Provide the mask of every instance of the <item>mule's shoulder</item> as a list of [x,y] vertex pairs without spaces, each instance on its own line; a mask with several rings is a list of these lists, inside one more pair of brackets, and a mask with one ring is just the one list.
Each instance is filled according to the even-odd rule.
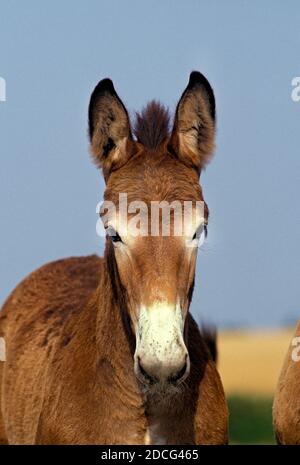
[[81,257],[72,257],[51,262],[44,265],[31,273],[22,281],[17,286],[12,292],[4,304],[0,316],[0,332],[8,320],[16,319],[26,321],[48,317],[65,317],[70,313],[71,309],[76,309],[81,307],[93,291],[97,288],[103,267],[103,259],[95,255]]
[[88,255],[90,256],[70,257],[56,260],[45,264],[40,267],[28,275],[28,277],[24,280],[39,276],[43,277],[53,273],[60,273],[67,274],[69,277],[74,278],[80,273],[88,274],[89,275],[91,271],[97,272],[100,268],[103,262],[103,258],[96,255]]
[[33,272],[25,279],[24,283],[28,280],[34,281],[38,280],[51,286],[52,283],[58,285],[62,288],[72,286],[75,284],[81,288],[89,288],[93,289],[97,286],[103,263],[103,258],[101,258],[96,255],[89,255],[91,256],[71,257],[62,259],[47,263]]

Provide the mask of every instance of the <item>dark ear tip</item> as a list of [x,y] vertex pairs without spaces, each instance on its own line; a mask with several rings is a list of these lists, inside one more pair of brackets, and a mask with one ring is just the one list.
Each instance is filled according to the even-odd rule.
[[189,82],[188,85],[192,87],[198,83],[200,83],[201,82],[203,77],[205,77],[198,71],[192,71],[189,78]]
[[212,88],[208,80],[207,79],[201,72],[197,71],[192,71],[190,75],[189,82],[187,88],[189,90],[193,89],[194,87],[201,86],[205,89],[206,93],[207,93],[210,104],[210,110],[213,120],[215,120],[215,102],[214,93]]
[[103,78],[105,79],[100,80],[96,86],[93,92],[94,95],[97,95],[102,94],[106,92],[111,94],[115,94],[115,89],[112,80],[108,78]]
[[107,78],[100,80],[94,89],[91,95],[90,100],[88,113],[89,115],[89,130],[90,140],[92,137],[94,129],[93,112],[93,111],[95,103],[105,94],[116,95],[116,93],[112,80],[108,78]]
[[190,75],[189,80],[188,87],[191,88],[197,85],[197,84],[201,85],[209,86],[210,88],[210,85],[208,81],[204,75],[201,72],[197,71],[192,71]]

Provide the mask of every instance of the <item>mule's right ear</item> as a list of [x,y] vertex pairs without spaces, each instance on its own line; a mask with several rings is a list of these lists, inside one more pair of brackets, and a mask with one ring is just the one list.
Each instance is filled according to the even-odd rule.
[[103,169],[105,180],[109,176],[110,172],[117,169],[125,163],[131,155],[134,143],[132,138],[129,119],[127,111],[121,100],[118,96],[110,79],[103,79],[96,86],[91,96],[89,107],[89,132],[91,147],[91,153],[96,164]]

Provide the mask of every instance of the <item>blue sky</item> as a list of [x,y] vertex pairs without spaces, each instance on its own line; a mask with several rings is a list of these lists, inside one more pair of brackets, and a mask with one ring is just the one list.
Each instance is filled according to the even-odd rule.
[[217,147],[215,158],[202,177],[204,193],[211,212],[208,240],[199,256],[195,291],[192,310],[198,319],[210,320],[221,326],[231,325],[276,326],[300,316],[300,216],[298,203],[300,195],[300,104],[291,99],[293,77],[300,76],[300,11],[298,2],[273,0],[255,1],[232,0],[144,1],[62,1],[42,2],[30,0],[24,1],[1,1],[0,14],[0,76],[6,79],[7,101],[0,103],[0,301],[4,299],[21,278],[41,264],[61,257],[103,252],[103,245],[95,233],[97,201],[101,200],[104,185],[100,174],[90,161],[87,137],[87,109],[90,93],[99,79],[109,76],[130,111],[140,109],[149,99],[158,98],[173,110],[192,70],[197,69],[206,75],[215,90],[218,116]]

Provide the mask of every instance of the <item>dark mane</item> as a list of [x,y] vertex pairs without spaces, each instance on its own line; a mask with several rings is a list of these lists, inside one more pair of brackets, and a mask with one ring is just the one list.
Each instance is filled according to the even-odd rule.
[[168,109],[160,103],[153,100],[147,104],[139,114],[137,111],[133,131],[138,142],[151,149],[157,148],[169,135],[169,129],[170,117]]

